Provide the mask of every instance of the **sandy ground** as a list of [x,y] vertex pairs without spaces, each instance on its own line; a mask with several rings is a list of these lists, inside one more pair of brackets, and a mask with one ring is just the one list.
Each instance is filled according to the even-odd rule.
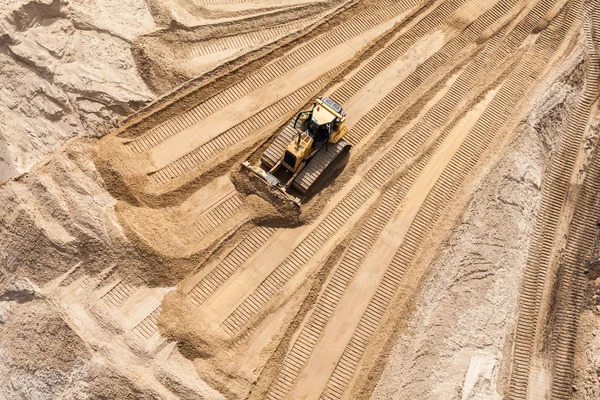
[[[598,251],[581,231],[596,233],[594,213],[597,129],[600,14],[593,3],[573,0],[365,0],[361,1],[323,0],[168,0],[33,0],[1,3],[0,226],[0,398],[249,399],[404,399],[599,398]],[[244,159],[254,163],[294,114],[318,95],[329,95],[345,107],[351,150],[318,181],[299,209],[267,193],[252,194],[260,187],[238,167]],[[577,304],[582,293],[575,284],[585,278],[585,308]],[[564,373],[573,362],[574,380]],[[564,326],[579,326],[578,336]]]
[[461,220],[422,282],[422,289],[415,301],[414,313],[390,354],[390,360],[373,395],[377,399],[399,399],[409,397],[432,399],[456,398],[461,399],[502,399],[506,376],[503,361],[509,356],[520,282],[536,210],[539,205],[542,170],[558,134],[556,122],[565,114],[564,105],[572,102],[576,88],[568,84],[556,84],[535,107],[535,112],[519,130],[502,159],[492,166],[487,176],[477,186]]
[[0,5],[2,38],[0,78],[3,88],[1,94],[2,119],[0,123],[0,181],[25,173],[68,139],[77,136],[97,136],[114,127],[119,120],[155,97],[140,77],[131,53],[131,43],[139,35],[155,29],[154,21],[143,1],[86,1],[82,2],[46,1],[7,1]]

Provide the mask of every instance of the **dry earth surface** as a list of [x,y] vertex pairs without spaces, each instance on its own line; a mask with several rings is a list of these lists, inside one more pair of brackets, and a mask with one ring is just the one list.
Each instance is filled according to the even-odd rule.
[[[600,161],[600,4],[589,0],[0,0],[0,399],[63,399],[600,399]],[[290,119],[319,95],[333,97],[347,112],[348,141],[353,147],[318,177],[298,208],[282,201],[239,167],[245,159],[256,164],[269,145],[288,132]]]

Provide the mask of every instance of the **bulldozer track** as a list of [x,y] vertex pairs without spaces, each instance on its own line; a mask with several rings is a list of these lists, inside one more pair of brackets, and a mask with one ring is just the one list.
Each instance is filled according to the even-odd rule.
[[[479,58],[477,62],[460,77],[440,103],[433,108],[420,123],[398,142],[393,147],[384,157],[371,168],[364,178],[334,209],[322,222],[290,255],[282,264],[271,273],[259,287],[239,305],[236,309],[221,325],[224,330],[232,336],[238,333],[266,304],[281,288],[339,228],[377,189],[383,187],[395,170],[401,167],[403,163],[417,155],[420,149],[427,141],[435,129],[440,127],[460,101],[468,92],[477,75],[483,73],[486,64]],[[520,42],[510,42],[505,46],[513,50]],[[496,53],[502,58],[508,55],[511,51],[500,51]],[[539,22],[545,13],[538,17]]]
[[[600,218],[596,202],[597,198],[596,194],[600,191],[600,183],[597,178],[600,174],[600,157],[597,150],[587,171],[583,184],[582,195],[578,198],[569,231],[562,264],[563,271],[558,293],[556,316],[556,320],[552,336],[551,353],[553,357],[553,369],[552,398],[559,399],[567,399],[571,397],[572,389],[574,358],[578,327],[578,318],[584,303],[586,277],[584,267],[586,259],[586,250],[592,247],[597,231],[597,222]],[[593,50],[595,45],[593,41],[592,32],[600,27],[600,14],[591,12],[590,16],[591,20],[587,41],[588,50],[590,50],[590,68],[595,68],[590,74],[590,80],[587,84],[591,86],[596,82],[599,74],[600,60],[598,52]],[[590,92],[587,97],[594,96]]]
[[235,273],[243,263],[247,260],[273,236],[276,230],[273,228],[257,227],[235,247],[229,252],[227,256],[212,269],[188,294],[187,298],[194,306],[199,306],[205,301]]
[[583,307],[586,281],[585,272],[586,250],[592,247],[597,233],[597,222],[600,218],[596,201],[596,195],[600,190],[600,185],[597,178],[600,174],[600,158],[597,153],[588,169],[586,179],[583,186],[585,191],[579,200],[572,221],[564,254],[563,263],[564,272],[559,291],[558,305],[556,313],[556,320],[552,340],[553,368],[552,399],[567,399],[571,398],[572,391],[574,359],[578,325],[578,317]]
[[201,215],[198,221],[193,224],[195,233],[199,238],[203,237],[208,233],[226,221],[242,207],[242,200],[236,191],[231,191],[210,209]]
[[159,306],[131,330],[140,340],[144,341],[149,339],[158,332],[158,318],[161,312],[161,306]]
[[[569,114],[565,131],[562,135],[542,185],[542,200],[525,269],[519,304],[520,309],[514,336],[513,357],[509,395],[511,399],[526,399],[528,392],[533,348],[537,330],[540,324],[539,315],[544,290],[544,283],[553,251],[557,227],[562,215],[561,211],[567,199],[571,174],[585,132],[593,101],[598,95],[597,83],[600,77],[597,55],[590,64],[586,73],[586,87],[577,104],[573,113]],[[565,366],[571,365],[573,357],[573,336],[576,325],[569,327],[565,326],[567,318],[576,321],[577,315],[570,313],[574,310],[570,306],[559,314],[558,326],[563,330],[562,340],[557,339],[555,358],[555,377],[552,384],[552,398],[570,398],[572,371],[565,371]],[[573,241],[571,237],[567,255],[564,260],[567,271],[572,275],[578,266],[573,262],[577,260]],[[589,217],[593,210],[581,210],[580,214],[573,220],[575,231],[588,229]],[[569,13],[571,20],[575,20],[575,5]],[[585,241],[590,239],[583,237],[577,238]],[[588,47],[594,45],[588,41]]]
[[[347,139],[352,145],[356,145],[362,141],[415,91],[431,88],[438,80],[426,79],[436,73],[442,68],[450,69],[451,60],[457,56],[470,42],[503,15],[518,0],[514,0],[503,7],[494,7],[446,44],[443,48],[417,68],[408,78],[404,80],[366,115],[360,119],[347,135]],[[188,172],[193,171],[200,165],[220,152],[246,138],[258,129],[291,112],[316,94],[329,78],[335,75],[337,71],[331,72],[257,114],[166,167],[149,175],[153,184],[164,184]],[[347,82],[334,92],[332,97],[342,104],[410,48],[418,39],[442,24],[445,18],[461,6],[466,0],[457,0],[444,3],[423,18],[405,34],[396,39],[393,43],[362,68]],[[310,165],[298,176],[297,181],[301,183],[301,191],[306,192],[320,174],[316,170],[320,166]]]
[[338,266],[333,272],[331,280],[320,297],[308,323],[303,328],[290,351],[287,355],[279,374],[278,378],[269,394],[268,399],[284,398],[294,381],[300,373],[300,367],[304,365],[316,343],[322,330],[335,311],[336,306],[344,292],[345,287],[349,284],[368,252],[390,218],[416,176],[413,169],[410,174],[409,185],[403,180],[396,184],[392,189],[385,192],[380,205],[350,244]]
[[296,31],[317,20],[322,16],[318,15],[316,17],[306,18],[260,30],[225,37],[211,40],[207,42],[192,45],[188,51],[186,57],[188,59],[200,57],[233,49],[249,48],[261,44],[265,44],[282,37],[289,35],[291,31]]
[[302,45],[280,58],[274,61],[252,74],[247,78],[229,87],[202,103],[168,120],[129,142],[128,146],[135,152],[143,152],[157,145],[168,138],[192,126],[217,110],[229,104],[296,67],[305,63],[330,49],[407,10],[419,4],[419,0],[404,0],[396,2],[391,0],[379,7],[369,8],[328,32]]
[[[403,242],[395,255],[343,353],[321,396],[327,399],[338,399],[343,397],[369,343],[398,289],[405,272],[411,264],[424,237],[441,214],[444,208],[491,143],[497,133],[507,121],[514,107],[513,100],[523,98],[529,87],[536,79],[535,73],[540,74],[551,57],[549,55],[543,59],[534,58],[520,64],[494,98],[440,176],[415,217]],[[359,245],[356,249],[351,245],[347,251],[353,253],[343,259],[328,285],[319,298],[309,321],[285,358],[280,374],[270,388],[268,398],[273,399],[283,399],[298,377],[315,344],[319,340],[320,332],[328,322],[341,296],[364,257],[371,241],[361,240],[358,234]],[[384,211],[392,204],[398,202],[393,189],[390,197],[394,200],[382,201]],[[367,224],[364,229],[367,236],[375,230]],[[428,156],[421,161],[426,164],[429,160]],[[548,50],[542,43],[539,49]],[[381,224],[380,220],[375,213],[375,220]],[[557,45],[549,50],[557,50]],[[544,61],[541,65],[534,61]]]
[[259,287],[236,308],[221,325],[225,332],[233,336],[244,326],[264,307],[268,300],[276,294],[287,281],[299,271],[316,252],[320,248],[343,226],[354,212],[372,196],[372,190],[364,185],[359,185],[352,190],[326,218],[323,223],[319,224],[300,245],[295,248],[282,264],[261,283]]
[[[252,0],[194,0],[195,4],[200,6],[219,5],[245,4],[246,3],[273,3],[280,4],[279,0],[258,0],[260,1]],[[310,0],[306,0],[302,3],[310,3]]]
[[[339,88],[334,91],[331,97],[335,99],[338,103],[342,105],[378,74],[391,65],[399,56],[407,51],[422,36],[438,27],[449,14],[457,9],[466,0],[456,0],[452,2],[444,3],[427,15],[406,33],[402,35],[383,51],[378,54],[364,66],[360,68],[357,74],[353,76]],[[281,135],[276,138],[273,144],[273,149],[269,148],[266,155],[266,162],[269,167],[275,165],[286,146],[294,135],[293,130],[289,124],[284,130]],[[349,135],[359,136],[354,130],[350,130]],[[359,138],[354,138],[354,145],[358,142]],[[363,138],[367,133],[362,133]],[[361,131],[366,130],[364,126]]]
[[466,0],[456,0],[443,3],[434,10],[426,15],[413,27],[408,31],[402,35],[378,54],[354,75],[342,86],[332,93],[331,97],[342,104],[347,101],[357,93],[366,84],[403,54],[421,38],[426,34],[441,26],[445,20],[450,14],[458,9]]

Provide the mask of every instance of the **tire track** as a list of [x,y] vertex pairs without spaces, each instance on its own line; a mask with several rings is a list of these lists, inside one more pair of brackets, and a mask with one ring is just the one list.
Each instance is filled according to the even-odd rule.
[[228,279],[274,235],[276,229],[272,228],[259,227],[254,229],[220,262],[199,282],[193,288],[188,294],[187,298],[193,305],[198,307],[220,288]]
[[101,297],[101,299],[106,306],[113,309],[117,308],[125,302],[136,290],[136,288],[123,281],[118,282],[111,290]]
[[[439,73],[439,69],[450,64],[459,57],[460,52],[477,39],[488,29],[505,15],[517,4],[518,0],[497,1],[494,6],[474,21],[457,36],[444,45],[440,50],[422,64],[382,100],[349,131],[347,139],[354,147],[359,143],[396,109],[410,98],[410,94],[419,89],[424,90],[433,86],[429,78]],[[338,96],[344,98],[357,92],[360,84],[377,70],[365,67],[365,74],[356,74],[348,84],[339,89]],[[393,56],[399,57],[403,48],[403,38],[399,38],[393,46],[393,50],[381,53],[382,59],[388,60]],[[444,3],[439,7],[445,19],[454,7],[458,8],[458,2],[449,10],[444,6],[451,3]],[[381,60],[375,58],[374,65],[381,65]],[[343,101],[332,95],[335,100]]]
[[[250,136],[259,129],[293,111],[320,92],[326,81],[336,75],[342,69],[336,69],[264,110],[164,168],[148,175],[154,184],[164,184],[188,172],[195,170],[201,165],[221,152]],[[440,26],[447,17],[461,6],[467,0],[453,0],[441,5],[421,20],[410,30],[408,35],[403,35],[394,41],[394,46],[379,54],[360,70],[360,80],[352,79],[344,84],[340,90],[346,95],[354,94],[382,71],[387,68],[422,37]],[[383,119],[415,90],[422,87],[424,83],[432,87],[434,82],[423,82],[416,80],[408,80],[404,82],[407,87],[399,87],[385,99],[387,106],[373,109],[377,116]],[[449,59],[464,48],[464,43],[458,43],[451,41],[450,45],[418,69],[418,73],[426,69],[431,69],[430,73],[436,72],[438,68],[448,67],[441,58]],[[363,139],[374,129],[376,118],[366,116],[361,119],[357,128],[349,131],[348,138],[353,138],[355,145]],[[300,174],[298,181],[306,180],[309,173],[308,169]],[[473,34],[477,31],[476,27],[468,32]]]
[[242,200],[236,191],[232,191],[218,202],[214,207],[208,210],[193,224],[194,230],[198,238],[202,238],[211,231],[222,224],[238,211],[242,206]]
[[243,141],[253,134],[295,110],[300,105],[305,103],[316,95],[327,82],[328,82],[339,69],[323,76],[261,111],[229,130],[225,132],[165,167],[148,175],[152,183],[156,185],[165,184],[181,176],[194,170],[227,149]]
[[370,217],[356,237],[351,242],[340,262],[339,267],[334,270],[331,280],[320,297],[307,325],[302,330],[298,338],[287,355],[277,380],[270,391],[266,399],[281,399],[285,397],[298,376],[311,353],[328,321],[334,313],[335,309],[345,290],[358,270],[367,254],[373,245],[412,184],[416,180],[418,173],[424,164],[420,161],[419,168],[411,169],[408,176],[401,180],[390,189],[384,192],[382,200],[374,214]]
[[153,336],[158,332],[158,318],[161,312],[161,306],[159,306],[146,317],[131,330],[140,340],[144,341],[149,339]]
[[211,40],[197,44],[191,45],[185,57],[186,59],[190,59],[207,56],[216,53],[224,52],[230,50],[248,48],[261,44],[265,44],[290,34],[318,20],[321,16],[319,15],[315,17],[305,18],[268,28],[220,38]]
[[[509,0],[499,2],[472,23],[422,64],[411,74],[401,82],[351,128],[346,138],[354,146],[364,141],[392,112],[409,99],[411,94],[418,90],[426,91],[437,83],[436,79],[427,79],[436,74],[440,75],[440,69],[448,69],[459,58],[459,54],[471,43],[481,36],[483,32],[507,14],[509,10],[517,4],[519,0]],[[360,89],[359,85],[365,85],[379,73],[388,67],[422,36],[440,26],[443,21],[463,4],[466,0],[456,0],[442,4],[431,13],[418,22],[409,35],[403,35],[396,39],[391,47],[380,53],[356,75],[339,89],[340,96],[355,95]],[[225,142],[219,137],[214,140],[223,142],[220,146],[210,142],[200,148],[205,157],[195,151],[185,156],[176,162],[150,176],[163,183],[169,178],[179,177],[183,173],[195,169],[202,163],[215,155],[216,149],[224,149],[237,142],[233,138]],[[296,180],[310,184],[316,179],[308,177],[312,170],[308,168],[300,173]],[[258,122],[253,122],[255,117],[251,117],[246,125],[261,126]],[[274,118],[283,115],[280,110],[269,113]],[[256,130],[248,127],[245,131],[245,135],[249,135]],[[260,118],[260,112],[255,118]],[[339,100],[333,95],[334,100]]]
[[[281,5],[281,0],[220,0],[193,0],[194,4],[200,6],[223,5],[227,5],[255,3],[272,3],[275,5]],[[295,1],[294,4],[301,4],[310,3],[321,2],[321,0],[314,1],[308,0],[304,0],[302,1]]]
[[[582,188],[582,193],[578,199],[575,208],[562,261],[563,272],[559,283],[555,326],[551,338],[552,370],[553,368],[551,395],[553,399],[570,399],[572,391],[574,359],[579,317],[583,306],[586,280],[585,273],[586,253],[593,245],[597,231],[597,222],[600,218],[597,205],[597,195],[600,191],[600,155],[597,148],[587,172]],[[589,77],[586,77],[586,99],[593,95],[597,99],[599,94],[598,89],[598,83],[600,79],[600,59],[595,47],[592,34],[588,32],[587,44],[589,53]],[[600,13],[592,11],[589,31],[600,27]]]
[[[340,360],[323,393],[323,398],[341,398],[345,391],[367,346],[392,298],[397,291],[404,272],[411,262],[421,241],[462,182],[492,141],[495,135],[510,116],[514,103],[507,102],[508,99],[522,98],[531,84],[535,81],[535,77],[524,73],[530,70],[531,63],[525,63],[520,65],[512,76],[512,81],[505,84],[479,120],[430,193],[412,224],[407,236],[387,271]],[[340,268],[334,271],[333,278],[319,299],[309,321],[287,355],[278,377],[271,387],[268,398],[275,399],[284,398],[301,372],[323,330],[333,313],[342,294],[357,270],[373,240],[369,240],[358,235],[356,248],[353,240],[348,250],[349,256],[340,262]],[[398,188],[394,187],[388,201],[382,200],[383,211],[397,203]],[[364,229],[367,237],[380,231],[367,223]],[[420,162],[421,167],[429,162],[430,152]],[[538,64],[537,73],[541,73],[545,64]],[[375,214],[375,222],[382,220]],[[406,187],[410,187],[413,182],[408,182]]]

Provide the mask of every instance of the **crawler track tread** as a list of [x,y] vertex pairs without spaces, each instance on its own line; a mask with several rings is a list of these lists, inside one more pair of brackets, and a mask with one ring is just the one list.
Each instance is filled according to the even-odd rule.
[[199,306],[203,303],[237,271],[245,261],[249,259],[254,254],[272,237],[276,230],[273,228],[257,227],[235,247],[230,251],[228,255],[203,278],[188,294],[187,299],[195,306]]
[[240,209],[242,205],[242,200],[235,190],[230,193],[220,200],[220,202],[204,213],[193,225],[197,237],[201,238],[217,227],[222,224]]
[[153,336],[158,332],[158,318],[161,312],[161,307],[159,306],[154,310],[145,318],[131,330],[139,339],[144,341],[149,339]]

